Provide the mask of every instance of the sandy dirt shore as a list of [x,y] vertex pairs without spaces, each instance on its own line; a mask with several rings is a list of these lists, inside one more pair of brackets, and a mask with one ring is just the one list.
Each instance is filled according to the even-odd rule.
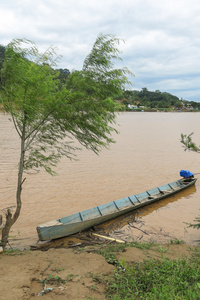
[[[75,300],[84,299],[106,299],[106,291],[105,286],[101,283],[92,279],[92,274],[108,274],[114,271],[115,267],[106,262],[105,258],[97,253],[98,247],[104,247],[104,245],[96,245],[92,246],[87,246],[83,248],[58,248],[60,249],[51,248],[46,251],[37,250],[35,251],[28,250],[17,253],[11,251],[9,255],[5,253],[0,253],[0,300],[19,300],[38,299],[40,292],[42,299],[49,299],[62,300],[71,299]],[[127,262],[138,261],[142,261],[147,258],[152,258],[161,259],[162,256],[172,259],[177,259],[184,256],[188,256],[192,255],[192,250],[196,247],[183,244],[167,244],[163,245],[155,245],[149,250],[143,250],[133,247],[126,248],[126,251],[117,254],[116,258]],[[51,289],[48,293],[43,294],[44,288]],[[162,255],[160,249],[163,249]]]

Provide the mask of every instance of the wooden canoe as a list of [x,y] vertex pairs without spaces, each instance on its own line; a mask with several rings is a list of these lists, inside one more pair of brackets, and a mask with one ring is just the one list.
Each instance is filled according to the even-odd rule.
[[105,204],[67,216],[57,220],[48,222],[44,224],[37,226],[37,231],[39,238],[39,240],[43,241],[55,239],[63,237],[80,232],[89,228],[93,226],[98,225],[104,222],[112,219],[136,209],[149,204],[170,196],[187,188],[195,184],[197,178],[189,178],[185,179],[183,178],[178,180],[156,188],[131,196],[121,199],[113,201],[107,204]]

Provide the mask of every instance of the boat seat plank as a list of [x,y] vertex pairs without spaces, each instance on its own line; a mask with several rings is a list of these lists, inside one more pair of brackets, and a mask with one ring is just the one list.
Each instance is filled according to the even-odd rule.
[[175,181],[177,182],[172,182],[168,184],[175,190],[177,190],[181,188],[182,187],[184,187],[184,184],[179,181]]
[[123,209],[128,208],[133,206],[133,205],[127,196],[126,198],[124,198],[116,200],[115,201],[116,204],[119,209]]
[[103,214],[99,207],[97,207],[98,211],[101,216],[103,216]]
[[64,224],[69,223],[74,223],[82,221],[79,213],[75,213],[77,214],[69,215],[71,216],[64,217],[58,220],[60,221],[60,222]]
[[140,202],[146,200],[144,199],[148,199],[149,196],[147,192],[142,192],[144,193],[137,194],[135,195],[136,197]]
[[102,216],[101,215],[97,207],[93,207],[93,208],[83,211],[81,213],[83,220],[83,221],[88,220],[95,218]]
[[119,210],[120,210],[118,206],[114,200],[113,202],[114,204],[118,211]]
[[164,192],[171,192],[172,188],[167,184],[159,187],[159,191]]
[[79,214],[81,221],[83,221],[82,213],[80,211]]
[[102,213],[102,215],[106,215],[117,212],[118,210],[114,203],[113,202],[109,202],[111,203],[105,204],[98,206],[100,210]]
[[153,188],[155,189],[148,190],[148,194],[151,196],[154,196],[160,193],[159,189],[157,188]]
[[170,194],[171,192],[166,190],[165,191],[161,191],[161,194],[165,195],[166,194]]
[[180,182],[178,181],[174,182],[169,183],[169,185],[175,188],[180,186]]
[[138,200],[135,196],[135,195],[127,197],[130,199],[131,203],[135,205],[139,204]]

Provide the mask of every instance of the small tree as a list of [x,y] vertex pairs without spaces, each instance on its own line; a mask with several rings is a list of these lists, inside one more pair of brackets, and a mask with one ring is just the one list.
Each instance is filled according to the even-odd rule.
[[[200,146],[198,146],[193,142],[192,137],[193,133],[192,133],[188,135],[184,134],[181,134],[181,142],[183,145],[185,149],[185,151],[187,150],[195,152],[200,153]],[[198,223],[190,224],[190,228],[191,227],[199,229],[200,227],[200,217],[197,217],[194,221]]]
[[16,208],[13,214],[8,208],[2,233],[1,244],[4,250],[8,240],[10,229],[19,217],[22,205],[21,195],[24,179],[23,175],[25,170],[42,167],[50,174],[54,174],[53,169],[63,155],[72,160],[76,156],[75,151],[79,149],[73,145],[74,138],[83,146],[96,153],[114,141],[111,135],[116,131],[114,127],[116,106],[111,97],[120,92],[129,81],[125,75],[131,73],[126,69],[115,69],[113,63],[118,57],[119,52],[116,46],[120,40],[110,35],[99,35],[90,54],[85,59],[82,70],[73,72],[67,78],[65,87],[59,80],[59,73],[54,70],[58,57],[54,47],[50,47],[45,53],[41,54],[35,44],[27,40],[14,40],[6,47],[5,58],[1,74],[3,90],[3,104],[6,111],[10,115],[21,142],[16,197]]
[[193,133],[192,133],[188,135],[184,134],[181,134],[181,143],[182,143],[185,150],[185,151],[187,150],[199,153],[200,151],[200,147],[195,144],[192,139],[192,137]]
[[189,227],[194,227],[192,228],[200,229],[200,217],[196,217],[194,221],[195,222],[197,223],[189,224]]

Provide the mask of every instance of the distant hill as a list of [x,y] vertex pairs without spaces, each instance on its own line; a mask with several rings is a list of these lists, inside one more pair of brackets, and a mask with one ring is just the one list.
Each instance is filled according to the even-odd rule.
[[176,96],[166,92],[162,92],[158,90],[154,91],[150,91],[146,88],[142,88],[142,90],[141,91],[135,90],[127,90],[122,93],[124,94],[117,99],[123,104],[128,107],[132,107],[137,106],[153,109],[155,108],[158,109],[184,109],[182,108],[189,109],[200,109],[200,102],[189,101],[182,99],[180,99]]

